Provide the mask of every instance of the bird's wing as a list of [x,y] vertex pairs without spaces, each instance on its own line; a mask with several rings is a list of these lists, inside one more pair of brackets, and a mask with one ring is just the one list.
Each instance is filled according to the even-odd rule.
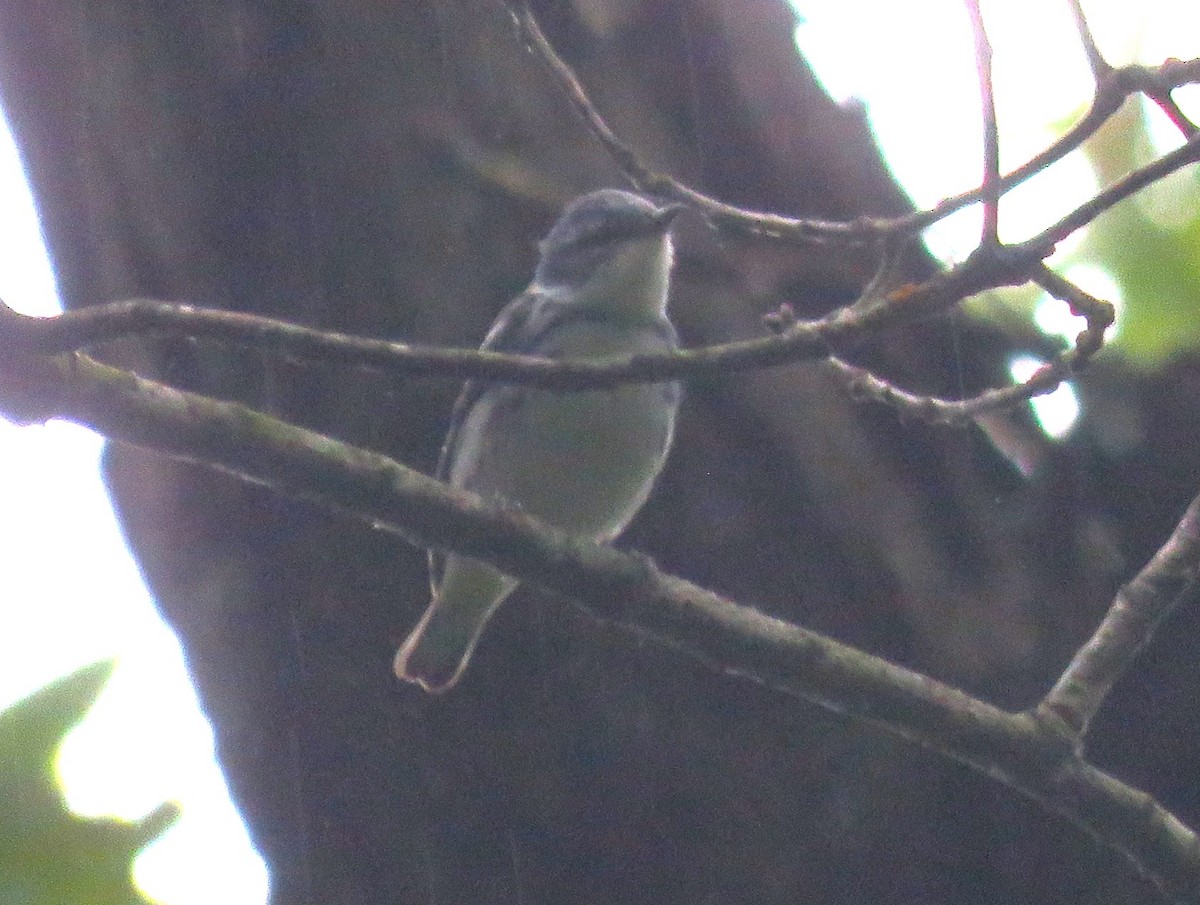
[[[538,331],[538,323],[544,320],[549,299],[543,294],[528,288],[507,305],[497,317],[480,347],[480,351],[507,352],[518,352],[528,348],[528,340]],[[458,446],[459,434],[469,413],[489,384],[485,381],[471,380],[466,383],[453,408],[447,435],[440,454],[435,476],[438,480],[447,481],[450,475],[454,452]],[[431,588],[435,593],[440,583],[445,555],[430,550],[429,559]]]

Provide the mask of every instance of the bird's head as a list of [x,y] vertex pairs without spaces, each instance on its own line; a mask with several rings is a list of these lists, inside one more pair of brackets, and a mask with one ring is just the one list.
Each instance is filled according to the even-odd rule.
[[641,196],[615,189],[604,189],[581,196],[568,206],[540,245],[541,254],[533,285],[572,302],[658,316],[665,310],[668,279],[672,261],[672,249],[669,232],[672,221],[684,208],[676,204],[658,206]]

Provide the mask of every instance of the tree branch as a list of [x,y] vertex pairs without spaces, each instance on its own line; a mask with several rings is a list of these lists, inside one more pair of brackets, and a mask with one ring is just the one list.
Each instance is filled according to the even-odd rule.
[[1185,144],[1141,168],[1132,171],[1083,204],[1038,235],[1022,244],[1029,246],[1050,248],[1090,222],[1120,202],[1173,172],[1200,160],[1200,134],[1188,140]]
[[[650,382],[777,366],[825,356],[857,395],[890,405],[909,416],[934,423],[964,425],[982,413],[1014,406],[1036,395],[1049,392],[1082,367],[1103,344],[1104,330],[1113,322],[1113,307],[1084,293],[1037,260],[1046,251],[1028,243],[1023,247],[984,247],[962,264],[919,285],[908,284],[879,297],[873,285],[859,301],[815,320],[798,321],[786,305],[768,319],[777,335],[684,350],[603,361],[543,359],[475,350],[417,346],[320,330],[251,314],[139,299],[81,308],[50,317],[25,317],[0,303],[0,350],[16,354],[52,354],[79,350],[123,338],[171,335],[214,340],[308,362],[368,368],[402,376],[471,378],[513,382],[564,390],[610,387],[625,382]],[[1025,281],[1029,277],[1054,288],[1049,290],[1088,318],[1088,326],[1075,345],[1023,383],[987,391],[969,399],[952,401],[912,394],[829,353],[903,324],[933,315],[986,288]]]
[[610,387],[627,382],[654,382],[776,366],[829,355],[831,349],[847,348],[882,331],[935,315],[963,299],[994,286],[1023,281],[1039,264],[1033,251],[1001,255],[978,255],[920,285],[909,284],[880,300],[839,308],[816,320],[792,320],[775,335],[672,352],[602,360],[554,360],[474,350],[425,347],[319,330],[256,315],[141,299],[85,307],[47,318],[23,316],[0,303],[0,351],[46,354],[75,351],[125,337],[169,335],[211,339],[306,361],[371,368],[395,375],[486,379],[568,390]]
[[[474,350],[425,347],[324,331],[256,315],[140,299],[82,308],[44,319],[22,315],[0,304],[0,352],[51,354],[78,350],[122,338],[172,335],[216,340],[309,362],[370,368],[397,375],[505,381],[563,390],[604,388],[627,382],[651,382],[771,367],[825,356],[856,394],[892,406],[908,416],[934,423],[962,425],[984,413],[1014,406],[1053,389],[1085,365],[1103,344],[1104,332],[1115,316],[1111,305],[1087,294],[1049,269],[1039,259],[1054,250],[1047,238],[1058,226],[1018,246],[983,245],[963,263],[921,284],[906,284],[880,296],[872,286],[859,301],[814,320],[797,320],[786,306],[768,319],[777,335],[675,351],[602,361],[545,359]],[[989,390],[965,400],[946,400],[911,393],[830,353],[902,325],[932,316],[985,289],[1028,281],[1034,279],[1088,320],[1074,347],[1061,354],[1023,383]],[[1097,216],[1101,210],[1154,180],[1143,171],[1137,171],[1063,220]],[[1179,165],[1200,151],[1200,139],[1157,161],[1156,172]]]
[[1068,0],[1068,4],[1082,47],[1098,87],[1112,72],[1113,68],[1105,59],[1099,49],[1082,8],[1080,0]]
[[[1200,59],[1186,61],[1168,60],[1156,67],[1133,65],[1111,70],[1103,81],[1098,83],[1095,94],[1086,113],[1053,143],[999,180],[1000,193],[1004,194],[1041,172],[1079,147],[1105,124],[1130,96],[1159,88],[1166,90],[1185,84],[1200,83]],[[983,198],[983,190],[981,186],[943,200],[931,208],[888,221],[876,221],[875,226],[886,233],[900,233],[924,229],[941,219]]]
[[697,191],[647,166],[633,149],[615,134],[588,96],[578,77],[548,41],[526,0],[504,0],[506,8],[512,16],[522,40],[539,58],[559,84],[582,121],[633,185],[644,193],[685,203],[700,211],[715,227],[739,234],[760,235],[804,243],[824,241],[833,238],[866,240],[872,231],[863,232],[857,224],[811,219],[800,219],[739,208]]
[[1074,749],[1073,738],[1037,714],[1011,714],[927,677],[728,600],[684,580],[660,572],[649,560],[551,530],[519,512],[492,509],[480,498],[442,484],[380,454],[360,449],[241,406],[166,387],[75,353],[53,356],[22,353],[0,357],[0,411],[28,421],[64,416],[120,441],[209,466],[393,532],[412,543],[486,559],[519,579],[577,600],[595,616],[659,639],[711,667],[850,716],[917,743],[995,779],[1066,818],[1118,851],[1169,895],[1200,900],[1200,842],[1187,827],[1148,796],[1085,763]]
[[917,233],[947,216],[994,193],[997,198],[1052,165],[1093,135],[1131,95],[1141,92],[1153,97],[1185,84],[1200,83],[1200,60],[1168,60],[1156,67],[1134,65],[1110,70],[1098,84],[1090,107],[1085,116],[1045,150],[995,182],[994,192],[988,184],[941,201],[930,209],[895,218],[862,217],[851,221],[832,221],[809,218],[798,218],[739,208],[705,194],[647,166],[632,148],[614,133],[587,94],[578,77],[547,40],[526,0],[502,0],[515,21],[520,37],[550,71],[580,117],[618,167],[636,188],[647,194],[688,204],[703,214],[714,227],[734,234],[759,236],[797,244],[831,242],[872,243],[884,238]]
[[1200,128],[1188,118],[1173,97],[1169,89],[1143,88],[1143,93],[1150,97],[1168,117],[1185,138],[1190,139],[1200,133]]
[[1037,708],[1043,717],[1059,719],[1081,742],[1092,720],[1115,683],[1137,654],[1150,640],[1163,619],[1194,591],[1200,572],[1200,496],[1196,496],[1170,537],[1138,575],[1120,589],[1110,609],[1092,637],[1077,653],[1068,667]]
[[972,29],[982,112],[984,163],[981,190],[984,213],[981,242],[986,245],[999,245],[998,224],[1000,189],[1000,150],[994,93],[992,63],[993,52],[983,19],[978,0],[964,0]]
[[1009,408],[1040,395],[1049,393],[1084,368],[1103,346],[1106,329],[1115,321],[1115,309],[1111,303],[1093,297],[1043,264],[1032,278],[1053,296],[1069,304],[1073,313],[1085,317],[1087,326],[1078,335],[1074,346],[1061,353],[1040,368],[1026,381],[1006,387],[987,390],[973,397],[960,400],[949,400],[911,393],[864,369],[850,364],[832,355],[826,360],[855,396],[892,406],[902,415],[930,423],[962,426],[970,423],[983,414]]

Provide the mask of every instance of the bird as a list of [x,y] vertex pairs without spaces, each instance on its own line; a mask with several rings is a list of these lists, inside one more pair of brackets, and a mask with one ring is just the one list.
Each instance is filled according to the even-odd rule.
[[[617,538],[645,503],[670,451],[683,388],[678,382],[626,383],[610,389],[564,391],[473,379],[466,383],[454,407],[435,477],[455,487],[474,492],[500,507],[516,509],[565,532],[605,543]],[[480,349],[555,359],[595,359],[672,351],[680,345],[666,308],[674,253],[669,230],[683,205],[658,204],[626,190],[604,189],[581,195],[568,205],[539,245],[539,258],[531,284],[499,313]],[[517,580],[481,560],[453,553],[429,552],[431,603],[394,658],[395,676],[434,694],[446,693],[459,682],[491,615],[518,585]]]

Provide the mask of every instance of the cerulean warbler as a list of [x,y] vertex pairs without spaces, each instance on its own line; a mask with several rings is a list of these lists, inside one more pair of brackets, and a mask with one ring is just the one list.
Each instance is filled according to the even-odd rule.
[[[681,393],[679,383],[625,384],[610,390],[554,391],[513,384],[468,382],[456,404],[437,470],[439,479],[527,513],[562,530],[606,543],[617,537],[646,500],[668,454]],[[583,195],[568,206],[540,246],[540,259],[531,285],[499,314],[481,348],[553,359],[600,358],[677,349],[677,335],[665,312],[673,251],[668,231],[681,206],[658,206],[632,193],[609,189]],[[432,602],[394,659],[396,675],[436,693],[448,690],[459,680],[490,616],[519,583],[486,563],[464,556],[430,554]]]

